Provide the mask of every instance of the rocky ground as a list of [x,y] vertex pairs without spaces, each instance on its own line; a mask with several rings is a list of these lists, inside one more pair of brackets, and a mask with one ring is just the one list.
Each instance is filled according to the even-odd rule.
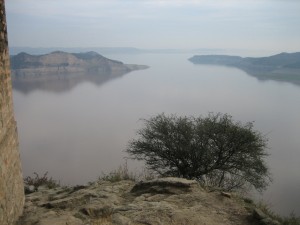
[[118,182],[100,181],[94,183],[88,186],[62,187],[51,189],[41,186],[38,190],[26,195],[26,201],[23,215],[17,225],[101,225],[99,224],[108,225],[114,224],[119,225],[162,225],[166,224],[179,225],[239,225],[262,224],[280,224],[268,217],[258,209],[256,209],[252,203],[232,194],[216,191],[209,191],[200,187],[197,182],[178,178],[163,178],[136,183],[132,181],[122,181]]

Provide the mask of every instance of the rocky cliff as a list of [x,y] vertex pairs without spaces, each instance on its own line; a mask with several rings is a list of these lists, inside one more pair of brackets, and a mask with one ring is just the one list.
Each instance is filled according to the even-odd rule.
[[175,225],[230,225],[271,224],[278,225],[279,223],[269,218],[252,204],[249,200],[245,200],[235,195],[214,190],[210,190],[200,187],[196,181],[177,178],[161,178],[148,181],[142,181],[138,183],[127,180],[117,182],[103,181],[95,182],[87,186],[80,186],[50,189],[43,186],[39,187],[37,191],[29,187],[33,192],[26,197],[25,210],[23,217],[19,220],[19,225],[30,225],[34,224],[45,225],[101,225],[166,225],[170,224]]

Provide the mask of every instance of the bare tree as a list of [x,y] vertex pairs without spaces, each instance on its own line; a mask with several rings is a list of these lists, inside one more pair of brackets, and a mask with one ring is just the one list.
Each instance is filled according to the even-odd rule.
[[268,155],[266,151],[267,147],[267,140],[261,133],[253,130],[253,123],[251,122],[244,124],[234,121],[230,115],[221,113],[215,114],[211,113],[206,117],[178,117],[174,115],[166,116],[165,114],[161,114],[144,121],[144,127],[137,132],[138,137],[130,141],[126,152],[133,158],[139,160],[144,160],[148,168],[155,171],[162,176],[174,176],[197,180],[200,182],[219,187],[228,190],[237,189],[249,184],[258,190],[262,190],[267,186],[270,179],[270,175],[264,159]]

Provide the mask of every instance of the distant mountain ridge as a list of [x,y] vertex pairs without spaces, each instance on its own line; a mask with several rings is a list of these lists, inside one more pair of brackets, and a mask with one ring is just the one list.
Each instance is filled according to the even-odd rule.
[[64,92],[70,90],[83,82],[89,82],[99,86],[109,81],[120,77],[129,72],[148,68],[148,66],[140,65],[128,64],[115,60],[109,59],[95,52],[77,53],[69,53],[61,51],[55,51],[51,53],[40,55],[31,55],[23,52],[11,57],[11,71],[13,86],[14,89],[26,94],[34,90],[45,90],[53,92]]
[[195,55],[188,60],[195,64],[210,64],[227,66],[239,68],[239,69],[243,70],[249,74],[263,80],[270,79],[291,82],[300,85],[300,51],[295,53],[282,53],[275,55],[267,57],[261,57],[257,58],[251,57],[246,57],[222,55]]
[[61,51],[56,51],[49,54],[39,55],[31,55],[23,52],[11,57],[11,63],[12,75],[13,79],[29,79],[50,78],[51,75],[62,75],[78,73],[105,74],[110,73],[126,73],[135,70],[149,68],[146,66],[125,64],[119,61],[109,59],[95,52],[77,53],[69,53]]
[[282,53],[275,55],[267,57],[257,57],[259,58],[251,57],[246,57],[244,58],[239,56],[217,55],[196,55],[189,59],[192,62],[198,64],[207,64],[205,63],[214,64],[219,64],[238,67],[243,66],[253,67],[258,66],[263,66],[267,68],[265,69],[273,70],[277,68],[300,68],[300,51],[295,53]]
[[201,52],[207,54],[224,52],[228,51],[224,49],[207,48],[185,49],[168,48],[156,49],[145,49],[130,47],[51,47],[53,48],[47,47],[36,48],[34,47],[9,47],[9,51],[11,55],[16,55],[22,52],[26,52],[30,54],[45,54],[51,52],[57,51],[70,52],[74,52],[74,53],[94,51],[104,55],[117,54],[149,54],[147,53],[154,54],[167,54],[186,53],[195,54]]

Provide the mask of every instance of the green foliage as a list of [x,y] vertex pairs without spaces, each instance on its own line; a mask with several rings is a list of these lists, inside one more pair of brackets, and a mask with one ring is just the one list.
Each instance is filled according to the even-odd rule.
[[50,189],[55,188],[60,186],[60,183],[52,178],[53,177],[48,177],[48,172],[46,172],[41,178],[35,171],[34,173],[35,177],[28,176],[24,179],[24,183],[27,185],[31,186],[31,185],[35,187],[36,191],[37,190],[39,186],[45,186],[49,188]]
[[139,160],[145,160],[147,168],[152,170],[163,176],[172,176],[181,177],[189,179],[195,179],[204,184],[219,187],[227,190],[238,189],[250,185],[259,190],[263,190],[267,185],[270,180],[269,172],[263,157],[267,156],[266,150],[267,146],[267,140],[258,132],[253,130],[253,123],[250,122],[245,124],[233,121],[231,116],[227,114],[215,114],[211,113],[206,117],[178,117],[174,115],[168,116],[161,114],[144,121],[144,127],[137,132],[138,136],[136,139],[130,141],[126,152],[133,158]]

